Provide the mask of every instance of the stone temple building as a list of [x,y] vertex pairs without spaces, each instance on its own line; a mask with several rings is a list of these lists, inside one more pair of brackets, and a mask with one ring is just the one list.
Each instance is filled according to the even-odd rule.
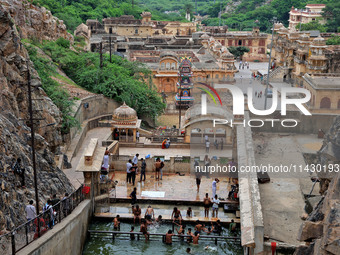
[[141,15],[141,19],[135,19],[135,17],[131,15],[123,15],[119,17],[115,17],[105,18],[101,21],[89,19],[86,21],[86,25],[89,29],[90,33],[90,37],[96,34],[101,34],[116,35],[134,37],[139,38],[143,37],[147,37],[159,35],[166,36],[186,36],[190,35],[196,31],[197,27],[197,22],[188,22],[186,23],[174,21],[156,21],[151,19],[152,16],[150,12],[143,12]]
[[192,81],[195,83],[199,82],[212,83],[230,83],[234,81],[234,74],[237,70],[234,64],[235,60],[233,55],[229,52],[227,48],[223,46],[216,40],[204,33],[201,37],[202,44],[200,49],[175,49],[171,50],[167,49],[153,50],[130,50],[129,59],[132,61],[139,61],[146,64],[152,71],[153,77],[153,83],[156,85],[159,92],[169,93],[173,93],[177,92],[178,70],[180,57],[190,57],[192,65],[193,76]]
[[223,45],[221,46],[229,47],[233,46],[236,47],[240,46],[244,46],[250,49],[250,51],[244,54],[243,59],[245,61],[258,61],[263,62],[268,61],[267,52],[267,42],[268,34],[264,33],[260,33],[259,28],[255,26],[252,31],[228,31],[227,26],[213,27],[206,27],[202,26],[203,30],[213,37]]
[[138,129],[139,129],[141,124],[141,120],[137,118],[137,114],[135,110],[128,106],[124,102],[121,106],[114,110],[112,117],[111,126],[112,133],[114,141],[115,140],[119,140],[119,142],[136,142],[136,133]]
[[320,34],[319,31],[304,31],[298,32],[295,30],[289,30],[280,23],[275,25],[272,57],[276,67],[270,75],[270,81],[281,81],[290,83],[294,86],[303,87],[311,91],[312,97],[308,105],[312,112],[325,113],[340,113],[340,105],[338,101],[340,97],[340,85],[339,81],[340,65],[340,47],[333,45],[326,45],[326,40],[329,34]]

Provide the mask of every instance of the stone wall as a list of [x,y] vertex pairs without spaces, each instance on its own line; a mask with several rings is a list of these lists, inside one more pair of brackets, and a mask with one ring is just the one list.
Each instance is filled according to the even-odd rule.
[[[340,172],[335,173],[325,172],[321,171],[318,175],[320,182],[320,192],[323,196],[312,212],[308,216],[306,220],[300,229],[298,236],[299,240],[307,243],[297,248],[295,255],[311,254],[330,255],[335,255],[340,254],[340,176]],[[323,145],[318,154],[320,155],[320,160],[318,163],[326,165],[331,164],[340,164],[340,116],[338,116],[327,133],[325,137]]]
[[[40,111],[34,113],[34,117],[44,119],[35,123],[36,127],[52,123],[57,124],[46,128],[39,128],[35,134],[38,189],[40,200],[40,208],[53,193],[63,196],[65,192],[71,192],[73,188],[64,173],[56,167],[53,153],[57,152],[62,140],[60,129],[61,116],[59,110],[41,88],[41,82],[38,74],[29,58],[27,51],[22,44],[17,29],[17,25],[3,6],[8,7],[9,1],[0,1],[0,47],[1,51],[0,56],[0,190],[0,232],[9,231],[26,221],[25,207],[29,200],[35,200],[34,184],[31,148],[30,143],[31,137],[27,119],[29,118],[27,85],[28,81],[27,63],[31,74],[32,98],[37,100],[33,100],[33,109]],[[25,179],[24,188],[20,182],[22,178],[14,173],[12,167],[18,158],[21,159]]]
[[78,206],[72,213],[59,224],[58,224],[51,230],[50,230],[40,238],[29,245],[16,254],[21,255],[41,255],[39,254],[48,255],[73,254],[82,254],[83,247],[85,242],[89,223],[92,215],[92,204],[90,200],[86,200],[81,203]]
[[79,149],[86,135],[89,130],[99,126],[99,121],[103,119],[110,119],[112,114],[114,110],[120,106],[120,104],[113,100],[105,97],[102,95],[93,95],[95,96],[90,96],[76,102],[74,109],[75,114],[74,115],[75,119],[80,123],[80,127],[75,127],[71,128],[70,133],[64,137],[65,145],[65,151],[71,151],[71,154],[67,154],[69,162]]
[[47,40],[55,40],[62,37],[68,40],[73,41],[73,36],[67,32],[66,26],[63,21],[55,17],[44,7],[39,7],[34,5],[28,1],[23,0],[0,0],[0,4],[10,15],[13,19],[15,23],[18,28],[19,32],[21,38],[27,38],[36,39],[40,41]]

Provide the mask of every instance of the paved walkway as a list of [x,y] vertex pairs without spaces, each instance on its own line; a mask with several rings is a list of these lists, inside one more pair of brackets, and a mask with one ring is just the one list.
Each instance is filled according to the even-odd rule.
[[[300,227],[303,222],[300,217],[304,212],[305,203],[303,194],[309,193],[313,184],[310,179],[310,174],[304,171],[295,173],[276,174],[268,173],[271,178],[270,183],[263,184],[259,184],[264,222],[264,234],[275,240],[281,241],[289,244],[296,245],[301,244],[297,240],[297,235]],[[279,165],[289,166],[291,164],[304,167],[306,164],[303,155],[304,152],[313,152],[309,145],[312,141],[313,144],[318,142],[318,139],[314,138],[309,135],[286,135],[263,133],[253,136],[254,142],[254,146],[257,147],[255,156],[257,165],[263,164]],[[316,186],[313,194],[318,194],[318,189]]]
[[201,160],[203,160],[205,155],[208,154],[210,158],[214,156],[219,157],[224,157],[231,158],[232,154],[232,150],[226,147],[222,150],[217,150],[212,146],[210,149],[209,153],[205,153],[205,147],[202,143],[201,147],[203,148],[201,150],[197,150],[197,146],[201,145],[193,145],[193,148],[188,149],[176,148],[171,148],[167,149],[155,148],[144,148],[122,147],[119,148],[119,155],[127,155],[132,157],[138,153],[140,154],[139,158],[145,158],[146,155],[151,154],[152,157],[157,156],[165,156],[165,158],[176,157],[187,157],[195,155],[201,155]]
[[86,136],[77,154],[71,159],[72,168],[63,170],[66,175],[72,184],[76,189],[81,186],[82,183],[84,183],[84,179],[83,174],[82,172],[76,172],[76,169],[80,160],[83,160],[82,156],[83,156],[84,151],[92,138],[98,138],[98,146],[101,146],[101,142],[106,138],[108,134],[112,130],[109,128],[96,128],[87,132]]

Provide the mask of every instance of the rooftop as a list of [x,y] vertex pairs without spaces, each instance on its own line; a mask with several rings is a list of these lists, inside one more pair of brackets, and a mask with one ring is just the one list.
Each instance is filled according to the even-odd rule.
[[306,74],[303,77],[305,81],[306,81],[315,89],[333,89],[340,90],[340,75],[338,74],[322,74],[318,75],[312,74],[314,75]]

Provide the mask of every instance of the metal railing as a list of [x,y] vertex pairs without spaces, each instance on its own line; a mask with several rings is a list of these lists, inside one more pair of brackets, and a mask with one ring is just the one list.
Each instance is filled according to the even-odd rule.
[[[112,231],[92,230],[88,230],[89,235],[90,239],[92,237],[101,237],[113,239],[113,240],[119,237],[121,237],[118,239],[130,239],[130,235],[132,235],[137,236],[136,240],[140,240],[142,236],[144,239],[144,234],[141,232],[130,232]],[[213,235],[200,235],[199,238],[200,240],[203,239],[213,240],[216,245],[219,240],[222,241],[230,240],[232,241],[236,241],[240,242],[240,237],[221,236]],[[148,233],[149,238],[147,240],[154,241],[159,239],[157,237],[161,237],[163,242],[165,242],[165,240],[166,234],[158,233]],[[178,238],[172,241],[180,241],[184,239],[185,238],[191,238],[193,237],[189,235],[175,234],[172,236]],[[121,238],[125,236],[129,238]],[[152,237],[156,237],[157,238],[150,238]]]
[[[52,215],[50,210],[42,212],[35,218],[17,227],[8,233],[0,236],[0,254],[15,254],[47,232],[50,228],[51,230],[54,226],[59,223],[65,218],[83,201],[85,197],[82,192],[83,186],[80,186],[77,190],[70,194],[67,198],[63,199],[56,204],[52,208]],[[40,230],[38,234],[38,221]]]

